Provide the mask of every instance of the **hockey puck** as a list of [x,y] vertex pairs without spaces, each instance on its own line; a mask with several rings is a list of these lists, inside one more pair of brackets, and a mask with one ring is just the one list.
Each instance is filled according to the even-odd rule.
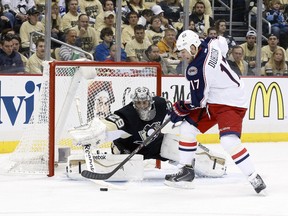
[[100,191],[108,191],[108,188],[100,188]]

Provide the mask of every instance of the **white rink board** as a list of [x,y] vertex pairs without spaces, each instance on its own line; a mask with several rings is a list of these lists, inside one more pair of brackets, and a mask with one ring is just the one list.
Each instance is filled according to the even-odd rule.
[[[287,88],[288,78],[272,77],[273,78],[255,77],[243,78],[246,85],[249,103],[255,104],[255,116],[253,120],[253,111],[249,106],[243,125],[243,133],[287,133],[288,123],[287,117],[288,97],[288,93]],[[38,87],[41,82],[41,76],[0,76],[0,121],[1,141],[19,139],[21,132],[25,126],[34,108],[34,101],[38,98],[39,89]],[[183,91],[184,98],[188,98],[189,90],[188,81],[183,77],[162,77],[162,89],[163,95],[172,101],[183,98],[177,97],[176,88],[185,90]],[[122,107],[123,96],[126,88],[131,87],[132,91],[139,86],[144,85],[143,79],[156,79],[152,78],[135,77],[136,82],[128,84],[124,77],[109,77],[112,82],[118,83],[113,85],[113,91],[120,94],[111,106],[112,111]],[[259,84],[266,91],[261,92],[261,87],[258,91],[256,99],[252,97],[254,87]],[[130,100],[130,93],[125,94],[127,104]],[[150,86],[156,82],[149,81],[149,88],[155,89],[155,86]],[[212,128],[208,133],[215,134],[216,130]],[[268,86],[272,86],[271,91],[267,93]],[[97,81],[103,79],[98,76]],[[85,97],[80,100],[86,100]],[[261,95],[263,94],[265,99]]]

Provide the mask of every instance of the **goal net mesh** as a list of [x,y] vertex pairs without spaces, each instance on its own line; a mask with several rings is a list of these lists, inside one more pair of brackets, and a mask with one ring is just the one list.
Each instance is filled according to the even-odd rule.
[[[54,175],[54,167],[48,165],[58,161],[60,148],[68,148],[71,154],[82,154],[82,148],[75,145],[68,131],[73,128],[90,122],[94,117],[104,118],[111,113],[116,110],[131,102],[130,96],[136,87],[143,86],[148,87],[152,93],[159,95],[161,90],[159,79],[161,72],[159,64],[115,63],[77,62],[45,62],[44,67],[43,78],[38,99],[35,104],[34,111],[29,123],[25,129],[19,143],[14,151],[10,156],[6,165],[7,171],[12,173],[43,174],[50,176]],[[99,144],[98,148],[110,148],[111,142]]]

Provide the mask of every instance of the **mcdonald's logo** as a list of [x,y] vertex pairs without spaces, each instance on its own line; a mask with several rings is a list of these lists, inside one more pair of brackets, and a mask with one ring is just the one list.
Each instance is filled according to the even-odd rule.
[[273,90],[275,91],[277,102],[278,120],[283,120],[284,118],[284,109],[283,98],[281,90],[279,86],[276,82],[272,82],[266,90],[265,86],[262,82],[258,82],[254,87],[254,88],[252,92],[250,103],[249,116],[250,121],[255,119],[256,103],[257,98],[258,90],[260,90],[262,94],[263,103],[263,117],[269,117],[271,104],[271,98]]

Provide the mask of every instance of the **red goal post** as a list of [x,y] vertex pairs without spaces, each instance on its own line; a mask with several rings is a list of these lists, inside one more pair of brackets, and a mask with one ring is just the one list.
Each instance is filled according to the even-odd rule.
[[[130,96],[136,87],[143,86],[147,87],[156,95],[161,96],[161,66],[159,63],[131,62],[109,62],[75,61],[55,61],[51,62],[44,62],[43,79],[40,90],[38,102],[35,105],[34,111],[28,126],[14,152],[11,154],[9,168],[10,172],[34,174],[40,173],[44,173],[48,176],[54,176],[55,172],[55,164],[58,160],[59,148],[66,147],[71,148],[71,154],[82,152],[82,148],[76,147],[73,142],[68,130],[86,123],[90,121],[96,116],[100,118],[120,108],[131,101]],[[158,161],[155,166],[160,168],[160,161]],[[81,118],[79,115],[79,107],[81,111]]]

